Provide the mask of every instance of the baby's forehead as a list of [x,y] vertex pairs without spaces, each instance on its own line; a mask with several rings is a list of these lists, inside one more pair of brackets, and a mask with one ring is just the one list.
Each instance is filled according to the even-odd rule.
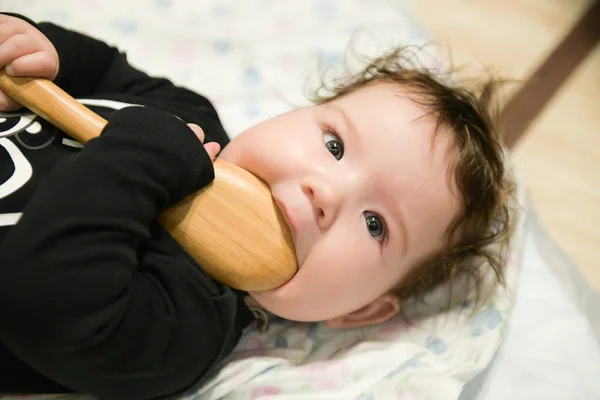
[[398,140],[414,140],[415,135],[422,139],[430,139],[423,142],[428,154],[440,148],[451,151],[454,147],[452,144],[455,133],[448,125],[440,122],[439,113],[424,104],[421,98],[408,87],[395,83],[388,83],[380,82],[363,86],[324,105],[330,111],[336,113],[342,113],[358,134],[372,140],[401,144]]
[[441,190],[454,186],[452,166],[456,156],[455,135],[451,128],[444,124],[438,124],[439,117],[422,105],[410,90],[397,84],[381,83],[366,86],[338,99],[331,104],[346,115],[354,135],[360,141],[364,151],[366,160],[381,171],[375,174],[384,180],[392,182],[396,180],[403,182],[407,179],[402,175],[409,175],[432,187],[437,187]]
[[[367,85],[357,88],[350,92],[339,97],[327,104],[345,109],[349,109],[354,114],[364,114],[366,117],[373,116],[383,117],[386,113],[389,120],[397,125],[406,125],[415,123],[422,124],[436,125],[438,118],[438,114],[430,107],[425,104],[423,96],[416,93],[414,89],[397,83],[379,82]],[[385,111],[383,113],[373,114],[377,110]]]

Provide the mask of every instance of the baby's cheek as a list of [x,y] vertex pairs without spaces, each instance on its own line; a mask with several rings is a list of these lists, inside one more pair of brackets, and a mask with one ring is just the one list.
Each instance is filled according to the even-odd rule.
[[369,293],[369,286],[378,285],[379,280],[377,264],[379,259],[376,247],[357,234],[351,235],[330,236],[318,248],[313,249],[312,260],[322,266],[320,279],[326,279],[330,287],[331,295],[341,297],[352,297],[357,299],[361,296],[356,292]]

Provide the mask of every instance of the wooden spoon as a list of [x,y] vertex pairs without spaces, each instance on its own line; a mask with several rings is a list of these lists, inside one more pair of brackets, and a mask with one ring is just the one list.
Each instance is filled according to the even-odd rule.
[[[217,159],[214,164],[216,178],[210,185],[161,213],[158,219],[169,232],[191,255],[211,277],[234,288],[250,291],[270,290],[288,281],[298,271],[297,262],[289,229],[273,199],[269,188],[264,182],[247,171],[223,160]],[[0,74],[0,89],[16,101],[82,143],[100,135],[107,121],[80,103],[47,79],[11,77],[2,70]]]

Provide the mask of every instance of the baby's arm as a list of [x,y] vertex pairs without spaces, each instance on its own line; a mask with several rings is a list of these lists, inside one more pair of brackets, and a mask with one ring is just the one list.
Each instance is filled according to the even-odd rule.
[[198,139],[184,122],[159,110],[132,106],[115,113],[101,137],[88,142],[81,151],[58,164],[27,205],[19,223],[10,230],[0,247],[0,340],[20,358],[43,374],[67,387],[102,398],[135,400],[154,398],[178,392],[205,375],[222,353],[231,349],[237,340],[228,330],[236,316],[236,297],[227,295],[229,289],[216,284],[201,273],[198,267],[154,221],[157,212],[211,182],[214,172],[210,157]]
[[45,34],[54,45],[58,53],[61,67],[55,82],[73,96],[84,96],[92,94],[119,93],[151,97],[165,103],[178,103],[179,105],[208,107],[212,108],[212,104],[203,96],[182,87],[175,86],[169,79],[150,76],[129,64],[126,54],[102,41],[75,31],[69,30],[54,24],[43,22],[36,25],[41,32]]
[[126,54],[102,41],[48,22],[36,23],[23,15],[3,13],[23,20],[43,33],[52,44],[58,56],[60,67],[54,81],[60,87],[72,96],[77,97],[112,94],[128,94],[151,99],[153,104],[160,103],[162,108],[191,123],[196,123],[204,128],[208,140],[218,142],[223,148],[229,140],[221,125],[217,112],[212,104],[206,97],[185,88],[175,85],[168,79],[150,76],[129,64]]

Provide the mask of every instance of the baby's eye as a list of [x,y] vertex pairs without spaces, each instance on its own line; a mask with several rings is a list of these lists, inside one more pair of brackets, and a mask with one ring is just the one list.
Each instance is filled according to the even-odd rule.
[[328,150],[337,160],[341,160],[343,156],[344,152],[344,145],[334,132],[330,131],[325,131],[324,136],[324,142]]
[[377,240],[381,242],[385,241],[387,234],[387,228],[381,217],[376,214],[369,212],[364,213],[366,224],[369,234]]

